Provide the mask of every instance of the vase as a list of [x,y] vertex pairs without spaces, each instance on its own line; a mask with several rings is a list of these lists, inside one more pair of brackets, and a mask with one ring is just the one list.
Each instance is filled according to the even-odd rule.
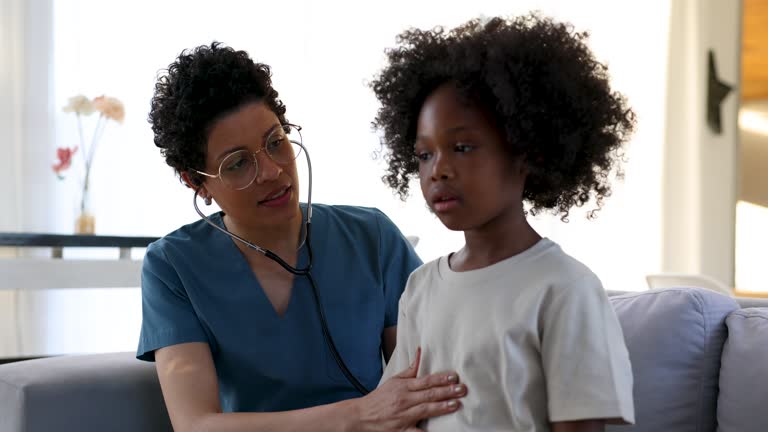
[[81,235],[91,235],[95,234],[95,216],[89,212],[81,212],[76,220],[75,229],[75,233]]
[[88,187],[86,186],[83,191],[79,214],[75,222],[75,234],[84,235],[91,235],[95,234],[95,217],[90,207],[90,200]]

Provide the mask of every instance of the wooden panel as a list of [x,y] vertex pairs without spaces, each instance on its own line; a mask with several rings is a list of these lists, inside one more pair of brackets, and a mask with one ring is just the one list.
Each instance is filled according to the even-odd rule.
[[737,199],[768,208],[768,170],[765,169],[768,165],[768,136],[757,133],[747,130],[742,130],[740,142],[740,168],[739,195]]
[[742,65],[742,99],[747,100],[768,99],[768,0],[744,0],[743,7]]
[[742,298],[768,298],[768,291],[745,291],[736,289],[734,292],[734,296]]

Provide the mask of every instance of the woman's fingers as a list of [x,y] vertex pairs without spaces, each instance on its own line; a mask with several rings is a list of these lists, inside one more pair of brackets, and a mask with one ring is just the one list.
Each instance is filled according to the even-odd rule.
[[441,372],[419,378],[411,379],[408,383],[408,389],[411,391],[418,391],[441,386],[455,385],[459,383],[458,375],[454,372]]
[[410,405],[424,404],[426,403],[447,401],[464,397],[467,392],[466,386],[462,384],[454,384],[450,385],[446,385],[409,393],[406,397]]
[[410,420],[407,422],[416,422],[425,419],[453,413],[460,408],[461,404],[458,400],[452,400],[447,401],[424,403],[411,407],[403,413],[405,417]]
[[[397,401],[401,415],[400,420],[407,424],[414,424],[421,420],[451,413],[459,409],[462,404],[458,401],[467,394],[467,387],[459,381],[458,374],[451,371],[437,373],[417,378],[422,353],[421,346],[416,349],[416,355],[410,367],[396,375],[393,380],[387,381],[394,387],[388,387],[400,394]],[[423,432],[418,428],[413,426],[405,430],[411,432]]]
[[421,347],[417,347],[415,359],[409,367],[395,376],[395,377],[400,378],[416,378],[420,364],[421,354]]

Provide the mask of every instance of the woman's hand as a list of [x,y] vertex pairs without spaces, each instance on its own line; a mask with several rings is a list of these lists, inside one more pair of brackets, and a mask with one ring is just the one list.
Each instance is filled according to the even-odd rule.
[[421,350],[419,347],[416,354],[416,359],[410,367],[387,381],[368,395],[355,401],[358,423],[352,430],[361,431],[386,432],[402,431],[413,432],[421,431],[415,425],[422,420],[454,412],[460,407],[459,399],[466,395],[467,387],[459,383],[458,374],[451,372],[438,373],[420,378],[416,378],[420,362]]

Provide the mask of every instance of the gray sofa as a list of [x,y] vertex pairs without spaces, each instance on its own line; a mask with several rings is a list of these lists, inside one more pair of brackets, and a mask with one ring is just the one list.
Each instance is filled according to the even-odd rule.
[[[609,432],[768,432],[768,300],[733,299],[707,290],[691,288],[671,288],[637,293],[609,293],[623,328],[633,366],[637,426],[608,426]],[[136,361],[131,353],[60,357],[19,362],[0,366],[0,432],[149,431],[171,431],[170,425],[153,365]]]

